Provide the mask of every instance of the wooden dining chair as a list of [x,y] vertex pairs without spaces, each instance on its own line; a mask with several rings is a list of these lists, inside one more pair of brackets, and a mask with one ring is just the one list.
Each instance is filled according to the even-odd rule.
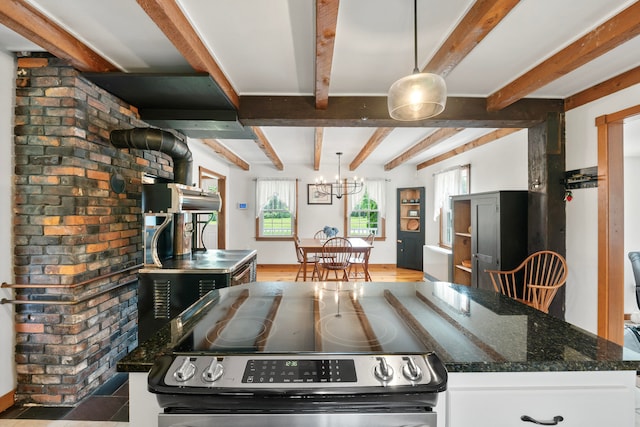
[[[341,237],[334,237],[329,239],[323,244],[321,257],[318,264],[320,271],[321,280],[349,281],[349,276],[348,272],[349,266],[349,260],[352,255],[352,245],[348,239]],[[329,278],[333,271],[334,278]]]
[[[365,251],[361,252],[354,252],[349,260],[350,264],[349,269],[349,277],[352,279],[358,279],[362,278],[366,281],[372,281],[368,268],[366,268],[370,256],[371,248],[369,248]],[[373,245],[375,238],[375,233],[371,232],[364,240],[371,245]]]
[[565,284],[568,272],[566,261],[560,254],[546,249],[529,255],[517,268],[508,271],[484,270],[490,274],[494,289],[498,292],[515,299],[546,313],[559,288]]
[[320,230],[316,232],[314,236],[314,239],[323,240],[329,239],[326,233],[322,230]]
[[[307,255],[306,259],[303,251],[300,247],[300,240],[298,236],[294,236],[294,243],[296,252],[297,260],[299,267],[295,279],[297,281],[302,277],[303,280],[309,279],[313,280],[315,279],[320,280],[320,272],[318,266],[319,258],[314,255]],[[305,263],[306,265],[306,274],[305,271]],[[311,274],[309,277],[309,273]]]

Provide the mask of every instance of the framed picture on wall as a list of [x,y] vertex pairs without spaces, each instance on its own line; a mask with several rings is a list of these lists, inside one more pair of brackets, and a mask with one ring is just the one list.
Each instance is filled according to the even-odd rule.
[[317,184],[308,184],[308,204],[310,205],[314,204],[327,205],[332,205],[332,197],[330,194],[326,194],[319,191]]

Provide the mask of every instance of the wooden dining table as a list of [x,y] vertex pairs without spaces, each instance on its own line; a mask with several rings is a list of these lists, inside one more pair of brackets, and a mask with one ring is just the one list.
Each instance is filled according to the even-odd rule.
[[[301,238],[300,241],[299,246],[303,253],[304,260],[303,265],[303,280],[306,281],[307,265],[308,254],[321,254],[323,246],[326,241],[327,240],[311,238]],[[364,239],[360,238],[347,238],[351,244],[350,251],[354,254],[360,253],[364,254],[369,251],[374,247]],[[368,257],[364,255],[363,271],[364,269],[366,281],[370,281],[370,277],[368,267]]]

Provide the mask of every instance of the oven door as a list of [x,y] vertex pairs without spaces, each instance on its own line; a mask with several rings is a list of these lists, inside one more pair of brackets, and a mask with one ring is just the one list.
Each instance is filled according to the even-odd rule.
[[244,413],[240,412],[232,414],[160,414],[158,427],[203,427],[218,426],[241,427],[297,427],[301,426],[310,427],[415,427],[436,427],[436,412],[351,412],[347,411],[336,413],[311,412],[299,413]]

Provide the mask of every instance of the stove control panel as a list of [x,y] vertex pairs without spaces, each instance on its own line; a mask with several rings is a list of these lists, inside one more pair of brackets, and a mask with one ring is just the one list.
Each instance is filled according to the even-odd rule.
[[278,388],[319,388],[362,387],[392,387],[403,386],[412,387],[429,384],[435,374],[426,357],[420,354],[402,355],[311,355],[176,355],[164,378],[165,385],[183,387],[207,387],[243,389]]

